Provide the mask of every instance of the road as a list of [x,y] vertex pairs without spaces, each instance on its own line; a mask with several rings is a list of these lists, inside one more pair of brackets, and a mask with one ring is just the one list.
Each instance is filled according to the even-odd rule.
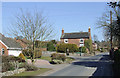
[[94,56],[86,57],[76,58],[76,61],[72,63],[72,64],[67,67],[65,67],[65,68],[58,71],[54,73],[47,75],[50,76],[87,76],[91,77],[94,76],[111,76],[113,75],[112,68],[112,63],[114,63],[110,60],[109,55],[109,53],[101,53],[101,54]]

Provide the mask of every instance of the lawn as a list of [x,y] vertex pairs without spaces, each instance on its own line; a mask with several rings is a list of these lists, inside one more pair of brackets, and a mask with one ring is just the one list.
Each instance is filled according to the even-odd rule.
[[44,68],[40,68],[39,70],[35,71],[26,71],[22,73],[13,75],[14,76],[36,76],[43,73],[48,71],[52,69]]
[[39,59],[48,60],[46,61],[51,61],[51,57],[47,56],[43,56]]

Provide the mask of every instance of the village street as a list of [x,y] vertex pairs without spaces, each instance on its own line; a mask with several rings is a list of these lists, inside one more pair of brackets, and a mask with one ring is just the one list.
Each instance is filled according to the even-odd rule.
[[76,57],[76,61],[72,63],[68,66],[56,72],[49,74],[46,75],[49,76],[111,76],[113,75],[112,68],[112,62],[109,57],[109,53],[102,53],[95,56],[85,57],[79,58],[81,57],[77,58]]

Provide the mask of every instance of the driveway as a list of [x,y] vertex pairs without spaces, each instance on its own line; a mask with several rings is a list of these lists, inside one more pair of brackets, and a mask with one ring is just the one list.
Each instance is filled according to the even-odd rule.
[[84,57],[80,58],[78,57],[76,58],[76,62],[74,62],[68,66],[63,69],[60,70],[55,72],[55,73],[48,74],[47,76],[86,76],[90,77],[95,76],[113,76],[112,67],[112,63],[114,63],[110,60],[109,55],[109,53],[101,53],[101,54],[94,56],[88,57]]

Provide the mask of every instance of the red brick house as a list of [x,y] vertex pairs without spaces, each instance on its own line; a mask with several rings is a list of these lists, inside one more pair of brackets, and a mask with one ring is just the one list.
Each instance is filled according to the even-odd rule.
[[14,40],[15,39],[5,37],[4,35],[0,34],[0,55],[8,55],[19,56],[20,53],[22,53],[22,48],[19,43]]
[[68,33],[64,33],[64,29],[62,29],[62,34],[60,40],[60,41],[64,43],[75,44],[79,47],[84,46],[84,41],[88,39],[91,39],[91,30],[89,26],[88,31],[89,32],[80,32]]

